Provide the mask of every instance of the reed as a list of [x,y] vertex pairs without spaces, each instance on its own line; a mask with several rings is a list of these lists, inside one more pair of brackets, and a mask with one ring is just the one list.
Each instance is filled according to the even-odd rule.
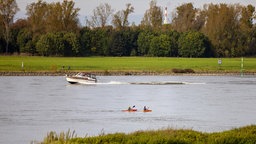
[[48,133],[46,137],[45,137],[43,142],[40,143],[42,144],[49,144],[58,143],[62,144],[67,142],[71,140],[73,138],[77,137],[77,134],[76,136],[75,131],[71,132],[70,129],[66,132],[62,132],[59,134],[55,133],[57,132],[52,131]]
[[207,133],[199,132],[192,130],[185,130],[183,129],[177,130],[169,128],[160,130],[138,131],[133,133],[127,134],[123,133],[107,134],[102,134],[98,136],[90,137],[78,138],[80,137],[74,137],[67,134],[69,138],[64,139],[54,133],[47,136],[42,144],[55,144],[60,143],[60,144],[64,143],[69,144],[82,144],[86,143],[91,144],[91,143],[96,144],[103,144],[101,143],[108,144],[132,144],[136,143],[143,144],[155,144],[157,143],[180,144],[235,144],[239,143],[240,144],[249,144],[256,143],[256,125],[244,126],[246,127],[237,128],[227,131],[215,133]]

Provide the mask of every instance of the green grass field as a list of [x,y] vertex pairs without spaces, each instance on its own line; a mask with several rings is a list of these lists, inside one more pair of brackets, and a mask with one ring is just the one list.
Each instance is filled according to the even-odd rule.
[[[23,71],[28,72],[57,72],[65,70],[66,71],[80,71],[103,72],[105,71],[110,72],[116,72],[120,71],[125,72],[148,72],[167,73],[171,73],[173,69],[191,69],[198,73],[213,73],[224,72],[222,73],[231,72],[240,72],[241,68],[241,58],[222,58],[222,63],[219,67],[217,58],[183,58],[143,57],[82,57],[53,57],[19,56],[0,56],[0,72],[19,72]],[[256,58],[244,58],[244,72],[256,72]],[[22,62],[24,66],[22,69]]]

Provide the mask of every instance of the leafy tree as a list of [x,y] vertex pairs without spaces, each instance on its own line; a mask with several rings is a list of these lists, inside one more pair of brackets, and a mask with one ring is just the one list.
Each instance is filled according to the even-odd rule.
[[137,29],[128,28],[124,28],[126,29],[113,31],[111,38],[111,43],[110,47],[111,53],[109,53],[113,56],[130,56],[132,51],[134,53],[131,55],[137,55],[137,43],[138,35],[139,33]]
[[[251,5],[245,6],[238,4],[229,5],[225,4],[206,4],[202,10],[194,8],[192,3],[187,3],[177,7],[177,11],[173,19],[173,23],[168,25],[162,25],[163,13],[161,7],[157,6],[156,1],[151,1],[149,9],[145,13],[140,26],[132,25],[131,27],[128,19],[129,15],[134,12],[134,8],[129,4],[126,5],[126,9],[119,11],[113,15],[112,20],[113,27],[107,25],[110,17],[113,12],[110,5],[106,4],[101,4],[95,9],[90,21],[88,21],[91,27],[84,27],[80,29],[78,21],[78,15],[79,9],[74,7],[74,1],[68,1],[48,3],[40,0],[27,6],[27,12],[28,18],[23,20],[17,20],[14,24],[11,20],[8,26],[9,34],[8,44],[6,40],[6,27],[4,21],[6,17],[3,13],[3,3],[8,0],[0,0],[0,11],[0,52],[22,52],[33,54],[37,52],[41,55],[50,56],[88,56],[92,55],[109,56],[128,56],[132,55],[147,56],[161,56],[206,57],[215,56],[219,57],[254,56],[256,53],[256,25],[253,23],[256,17],[255,12],[255,7]],[[6,49],[7,44],[9,48]],[[8,2],[15,1],[10,0]]]
[[60,52],[64,50],[63,38],[63,34],[60,33],[56,34],[52,33],[48,33],[46,34],[41,36],[39,40],[36,45],[36,48],[39,54],[45,56],[56,56],[60,55]]
[[92,47],[92,38],[93,34],[91,29],[87,27],[85,27],[81,29],[80,32],[79,40],[80,42],[80,46],[79,55],[82,56],[87,56],[91,55],[91,50],[90,50]]
[[75,6],[75,2],[73,1],[64,0],[62,4],[62,11],[63,21],[62,19],[63,25],[63,30],[65,31],[72,32],[76,32],[79,24],[78,13],[81,10],[78,8],[73,7]]
[[4,53],[5,49],[5,41],[1,36],[0,38],[0,53]]
[[[64,41],[63,39],[64,33],[62,32],[74,32],[76,33],[78,29],[78,16],[79,8],[74,8],[75,4],[73,1],[69,1],[65,0],[61,3],[59,2],[55,3],[51,3],[49,4],[40,0],[38,0],[38,2],[28,5],[27,8],[28,21],[30,25],[30,29],[32,32],[33,37],[32,39],[32,43],[36,42],[36,48],[41,55],[69,55],[67,56],[74,54],[74,53],[64,52],[64,47],[62,43]],[[47,44],[46,48],[43,48],[43,44]],[[78,46],[76,49],[75,47],[75,54],[77,51]],[[52,44],[56,44],[55,48]]]
[[108,24],[109,18],[113,13],[114,10],[111,7],[108,3],[104,3],[106,4],[101,4],[93,10],[93,15],[91,16],[91,20],[87,20],[88,25],[91,27],[104,27]]
[[36,49],[39,54],[40,55],[44,56],[48,56],[50,55],[49,51],[51,44],[49,43],[54,43],[49,41],[52,39],[48,38],[51,36],[43,35],[42,35],[39,40],[36,44]]
[[129,26],[128,17],[130,14],[134,12],[134,7],[129,3],[127,4],[126,5],[126,9],[121,11],[118,11],[118,12],[114,14],[112,21],[112,22],[114,26],[115,27],[121,29],[125,27]]
[[160,36],[156,36],[151,40],[149,54],[151,56],[166,57],[170,56],[171,49],[171,45],[170,38],[169,36],[165,34],[161,34]]
[[110,51],[109,46],[111,42],[112,27],[106,27],[104,28],[96,28],[92,30],[91,45],[91,53],[94,55],[100,55],[105,56],[109,55]]
[[[12,52],[18,52],[19,54],[20,50],[20,47],[18,41],[18,37],[20,32],[23,31],[24,31],[24,29],[28,30],[29,24],[28,26],[28,21],[25,19],[18,19],[16,22],[11,25],[10,30],[11,30],[10,33],[11,34],[10,45],[9,51]],[[32,50],[35,47],[30,47],[32,48],[28,48]],[[30,31],[29,33],[31,33]]]
[[250,56],[255,56],[256,54],[256,27],[255,25],[252,29],[251,33],[250,31],[248,38],[249,36],[248,49],[247,54]]
[[203,34],[199,32],[191,31],[187,32],[186,32],[181,35],[178,41],[179,43],[179,55],[183,57],[204,57],[206,53],[209,49],[210,47],[209,42],[206,36]]
[[78,21],[79,23],[78,16],[79,8],[74,8],[75,4],[73,1],[64,0],[62,3],[58,2],[56,3],[52,3],[48,5],[48,10],[49,14],[47,15],[46,24],[47,24],[46,31],[49,32],[59,32],[63,31],[68,32],[76,32],[78,28]]
[[198,9],[196,9],[195,19],[192,24],[192,30],[198,31],[202,31],[202,30],[205,25],[207,18],[206,11]]
[[241,17],[239,21],[238,43],[237,54],[241,54],[239,55],[242,56],[246,54],[248,55],[252,55],[254,50],[253,50],[254,48],[252,47],[254,42],[253,42],[255,37],[253,33],[253,21],[255,9],[255,7],[251,5],[246,6],[248,7],[242,7],[241,10]]
[[239,20],[240,22],[240,27],[242,31],[247,31],[247,32],[252,30],[253,26],[253,21],[254,17],[255,7],[251,5],[246,6],[248,7],[242,7],[241,14],[241,19]]
[[40,55],[47,56],[75,56],[78,54],[80,47],[79,41],[76,35],[77,34],[75,34],[71,32],[58,32],[56,33],[48,33],[44,35],[42,35],[36,45],[37,51],[38,51]]
[[204,33],[208,36],[212,43],[215,49],[214,51],[216,52],[216,56],[220,57],[223,56],[227,57],[231,56],[235,56],[239,53],[237,51],[238,46],[239,28],[239,24],[238,20],[239,20],[240,7],[237,5],[229,5],[223,4],[215,5],[211,4],[207,6],[207,20],[203,30]]
[[19,46],[21,54],[22,53],[29,53],[33,54],[36,52],[33,50],[32,41],[32,36],[31,32],[27,29],[22,29],[19,33],[17,37],[17,43]]
[[140,29],[133,27],[129,27],[131,28],[127,28],[125,34],[126,43],[126,47],[128,54],[127,52],[127,56],[132,56],[130,55],[135,56],[139,54],[137,54],[138,50],[138,46],[137,41],[140,31]]
[[47,24],[46,21],[49,8],[47,3],[42,1],[43,0],[39,0],[35,3],[36,2],[32,3],[26,7],[27,12],[28,20],[30,27],[31,32],[32,30],[33,35],[33,39],[37,39],[41,35],[45,33],[46,33],[46,28]]
[[165,34],[169,36],[170,46],[170,56],[176,57],[177,55],[178,57],[178,47],[179,43],[178,45],[178,40],[180,36],[180,35],[181,34],[176,31],[167,31],[169,32],[165,32],[167,33]]
[[33,3],[27,6],[27,12],[29,23],[31,24],[31,28],[34,36],[39,36],[48,32],[59,32],[63,31],[70,32],[76,32],[78,28],[78,16],[79,8],[74,8],[75,3],[73,1],[69,1],[65,0],[61,3],[59,2],[55,3],[51,3],[49,4],[40,0],[36,3]]
[[79,41],[76,34],[71,32],[67,33],[65,33],[64,36],[64,51],[63,55],[66,56],[76,56],[78,54],[80,47]]
[[127,52],[127,49],[125,47],[125,40],[124,31],[117,31],[113,33],[112,38],[112,43],[110,49],[110,55],[113,56],[125,56]]
[[173,22],[173,28],[179,32],[185,32],[191,30],[195,30],[195,27],[199,27],[198,26],[197,20],[202,20],[200,19],[199,18],[200,14],[198,10],[194,8],[194,7],[192,3],[186,3],[176,8],[177,12],[173,19],[172,24]]
[[47,10],[49,14],[48,13],[45,20],[46,26],[45,32],[47,33],[50,32],[55,32],[64,31],[64,24],[62,12],[62,6],[60,2],[55,3],[47,4],[47,8],[48,8]]
[[7,53],[10,51],[8,51],[10,39],[10,27],[13,22],[13,19],[15,15],[19,9],[15,0],[0,0],[0,16],[2,21],[0,22],[3,23],[4,27],[4,33],[3,31],[4,38],[6,42],[6,48],[5,52]]
[[148,55],[148,53],[150,46],[151,40],[153,39],[154,35],[152,31],[145,30],[141,32],[140,33],[138,36],[137,42],[138,46],[138,54],[142,56],[144,56]]
[[142,22],[141,20],[141,25],[143,26],[156,28],[160,28],[162,26],[163,16],[163,12],[161,8],[162,7],[155,5],[157,4],[156,1],[151,1],[150,4],[150,8],[147,10],[146,11],[144,15]]
[[5,46],[4,33],[3,35],[4,31],[3,32],[4,29],[4,24],[2,23],[3,19],[1,15],[0,16],[0,53],[3,53],[5,50]]

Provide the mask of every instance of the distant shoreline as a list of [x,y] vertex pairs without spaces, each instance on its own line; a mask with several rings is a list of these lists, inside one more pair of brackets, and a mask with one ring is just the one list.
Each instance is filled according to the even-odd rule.
[[[151,71],[145,72],[140,72],[118,71],[110,72],[112,71],[102,72],[96,72],[90,71],[87,73],[93,73],[97,75],[98,76],[148,76],[146,75],[153,76],[163,76],[167,75],[174,76],[214,76],[237,75],[241,75],[241,73],[237,72],[238,73],[230,72],[221,73],[216,72],[212,73],[210,72],[205,73],[201,72],[191,73],[180,73],[166,72],[160,73],[162,72],[149,72]],[[78,73],[77,72],[70,72],[0,72],[0,76],[59,76],[72,75]],[[242,74],[245,75],[256,75],[256,73],[250,72],[246,72]]]

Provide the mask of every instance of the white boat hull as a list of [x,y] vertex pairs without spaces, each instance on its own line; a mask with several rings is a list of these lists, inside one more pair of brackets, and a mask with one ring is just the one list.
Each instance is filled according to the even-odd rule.
[[96,80],[92,79],[81,79],[69,77],[66,77],[66,79],[69,83],[74,84],[93,84],[97,82]]

